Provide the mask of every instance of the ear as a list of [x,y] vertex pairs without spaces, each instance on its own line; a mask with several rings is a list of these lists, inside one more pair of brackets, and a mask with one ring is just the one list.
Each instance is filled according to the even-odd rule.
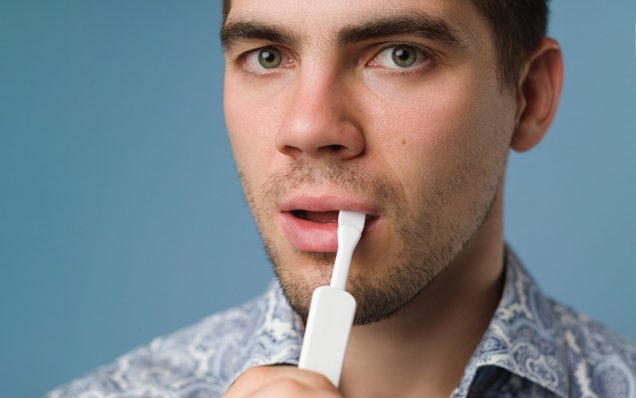
[[544,38],[541,43],[531,56],[523,69],[517,87],[517,109],[515,129],[511,139],[510,147],[515,151],[522,152],[529,150],[538,144],[545,135],[553,120],[557,110],[563,82],[563,63],[561,50],[559,44],[551,38]]

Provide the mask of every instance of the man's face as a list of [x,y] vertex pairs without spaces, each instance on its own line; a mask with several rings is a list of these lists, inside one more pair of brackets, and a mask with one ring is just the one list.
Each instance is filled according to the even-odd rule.
[[486,22],[469,1],[420,0],[364,1],[234,0],[226,24],[225,116],[231,141],[249,204],[286,295],[301,316],[306,316],[314,287],[329,284],[336,247],[337,210],[359,210],[369,214],[364,232],[353,259],[347,288],[358,301],[357,324],[384,319],[406,304],[459,254],[487,219],[501,186],[516,109],[513,92],[499,87],[495,46]]

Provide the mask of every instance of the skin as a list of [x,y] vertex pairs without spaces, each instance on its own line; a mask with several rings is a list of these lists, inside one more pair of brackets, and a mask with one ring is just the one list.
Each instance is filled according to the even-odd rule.
[[[235,41],[226,48],[225,111],[228,130],[247,198],[287,296],[301,316],[305,315],[313,289],[329,282],[333,254],[301,252],[290,243],[278,223],[279,204],[293,194],[349,196],[373,205],[381,213],[375,229],[356,249],[347,288],[358,301],[357,324],[352,330],[339,389],[316,373],[285,366],[253,368],[239,377],[225,397],[331,397],[448,396],[460,381],[464,367],[482,337],[500,297],[503,274],[503,182],[509,150],[525,151],[540,143],[555,115],[562,83],[562,60],[558,43],[548,38],[529,56],[515,85],[504,86],[500,81],[494,44],[488,25],[468,1],[451,2],[435,0],[359,1],[235,0],[226,23],[250,21],[281,26],[297,38],[297,43],[280,43],[264,38]],[[409,16],[416,10],[444,20],[463,42],[458,46],[409,33],[386,36],[341,45],[334,38],[341,29],[381,16]],[[405,44],[422,49],[416,64],[399,70],[390,56],[392,46]],[[283,64],[272,70],[262,69],[255,56],[263,46],[271,46],[283,56]]]

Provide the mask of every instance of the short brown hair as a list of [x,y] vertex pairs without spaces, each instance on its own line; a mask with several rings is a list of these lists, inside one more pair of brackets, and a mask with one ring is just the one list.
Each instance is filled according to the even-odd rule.
[[499,72],[502,82],[509,87],[514,87],[517,83],[522,66],[529,56],[539,45],[547,33],[549,11],[548,0],[472,0],[475,6],[488,21],[493,34],[498,54]]
[[[548,0],[472,0],[479,12],[487,19],[492,30],[498,52],[499,74],[501,81],[508,87],[515,87],[522,66],[532,51],[536,49],[547,32],[549,12]],[[231,0],[223,0],[223,23],[227,18],[230,10]]]

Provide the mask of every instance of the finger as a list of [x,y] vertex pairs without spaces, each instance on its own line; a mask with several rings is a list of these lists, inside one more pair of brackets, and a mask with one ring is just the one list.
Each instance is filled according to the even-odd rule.
[[336,387],[323,376],[317,373],[301,369],[294,366],[262,366],[249,369],[239,377],[225,394],[223,398],[241,398],[249,395],[273,383],[283,380],[291,380],[311,388],[338,393]]
[[280,366],[276,367],[268,367],[268,370],[275,371],[275,375],[273,373],[272,383],[283,379],[296,381],[309,388],[320,390],[329,391],[333,393],[339,394],[338,389],[323,375],[316,372],[298,368],[295,366]]
[[315,386],[310,386],[296,379],[286,378],[288,379],[280,379],[264,386],[260,389],[249,394],[242,398],[343,398],[337,390],[333,391],[330,389],[326,390]]

